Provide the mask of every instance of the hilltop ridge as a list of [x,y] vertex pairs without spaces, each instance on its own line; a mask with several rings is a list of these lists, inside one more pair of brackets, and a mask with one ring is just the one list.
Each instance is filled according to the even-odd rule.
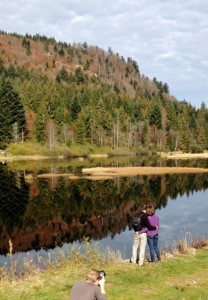
[[37,34],[34,36],[29,35],[23,36],[16,34],[9,34],[0,31],[0,57],[6,67],[11,65],[20,66],[24,66],[30,70],[37,70],[52,79],[56,79],[62,76],[64,72],[73,75],[79,71],[83,76],[83,81],[89,81],[90,86],[94,84],[99,85],[102,83],[108,84],[113,89],[119,89],[120,92],[135,97],[136,93],[141,89],[147,90],[153,93],[164,92],[168,93],[169,89],[167,83],[157,82],[156,78],[152,80],[145,76],[140,74],[139,66],[136,61],[128,57],[127,61],[117,53],[115,54],[110,48],[106,51],[96,46],[91,46],[86,43],[74,43],[58,42],[53,38],[49,38]]

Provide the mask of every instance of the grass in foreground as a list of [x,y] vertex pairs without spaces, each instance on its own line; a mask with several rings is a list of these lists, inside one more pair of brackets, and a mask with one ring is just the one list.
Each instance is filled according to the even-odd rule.
[[204,248],[196,250],[196,255],[182,254],[176,253],[168,258],[164,256],[162,263],[149,264],[147,261],[144,267],[140,267],[121,260],[118,253],[113,253],[107,250],[103,251],[100,249],[87,245],[85,253],[81,254],[78,249],[72,250],[66,258],[63,254],[56,263],[51,264],[47,270],[43,271],[34,268],[31,273],[21,278],[15,278],[2,277],[0,289],[0,299],[14,299],[16,300],[21,299],[62,300],[69,299],[69,293],[75,281],[84,280],[86,272],[93,267],[97,269],[103,269],[107,272],[106,281],[106,289],[109,300],[132,300],[149,299],[153,300],[181,299],[194,300],[198,299],[203,300],[208,299],[208,287],[207,283],[208,271],[208,248]]

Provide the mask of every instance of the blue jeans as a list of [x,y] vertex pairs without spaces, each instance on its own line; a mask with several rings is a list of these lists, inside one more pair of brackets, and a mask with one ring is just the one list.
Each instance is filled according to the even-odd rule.
[[156,252],[157,260],[159,261],[161,260],[160,256],[160,252],[158,246],[158,234],[154,236],[149,236],[147,237],[147,241],[149,246],[151,261],[152,262],[156,261],[155,260],[155,254]]

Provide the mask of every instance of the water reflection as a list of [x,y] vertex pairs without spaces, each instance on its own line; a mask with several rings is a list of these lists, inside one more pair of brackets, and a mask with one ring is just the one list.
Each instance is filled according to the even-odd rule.
[[[8,245],[9,238],[13,244],[13,252],[55,248],[55,246],[76,241],[81,242],[85,236],[95,241],[100,241],[104,245],[109,245],[128,253],[131,245],[132,233],[130,229],[132,217],[141,203],[154,202],[161,218],[162,228],[169,226],[169,236],[166,231],[161,229],[161,237],[164,242],[173,238],[173,232],[179,230],[177,225],[180,217],[180,225],[188,225],[190,211],[192,213],[195,206],[188,202],[185,207],[177,207],[172,203],[176,201],[182,203],[183,198],[197,192],[203,193],[208,187],[208,174],[184,174],[152,176],[117,177],[111,180],[101,181],[92,181],[81,178],[73,180],[68,177],[53,177],[45,179],[38,179],[37,174],[46,172],[68,172],[79,173],[82,163],[77,161],[78,167],[74,165],[63,165],[59,167],[51,161],[48,167],[42,165],[42,169],[35,165],[33,169],[26,167],[20,171],[15,167],[0,165],[0,237],[0,254],[4,255],[9,252]],[[202,223],[206,217],[204,212],[199,209],[195,213],[195,220],[191,220],[193,232],[200,232]],[[201,166],[207,162],[197,161],[197,166]],[[165,231],[167,236],[162,236]],[[181,223],[181,215],[184,221]]]
[[[157,210],[157,214],[160,218],[161,223],[159,237],[159,244],[162,249],[169,248],[167,249],[176,247],[177,241],[183,239],[188,236],[188,241],[194,240],[198,240],[203,237],[207,237],[208,233],[207,213],[208,201],[208,190],[203,191],[199,191],[188,194],[185,193],[183,196],[178,195],[176,199],[172,201],[173,199],[169,198],[166,206],[161,208]],[[130,258],[132,249],[133,239],[133,232],[127,229],[113,237],[113,240],[109,237],[104,238],[98,243],[105,247],[108,246],[112,249],[116,251],[120,251],[124,258]],[[148,248],[147,251],[148,254]]]

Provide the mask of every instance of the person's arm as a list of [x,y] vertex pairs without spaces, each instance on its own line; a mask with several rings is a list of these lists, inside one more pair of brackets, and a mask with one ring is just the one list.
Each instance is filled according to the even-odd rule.
[[141,230],[136,232],[138,234],[147,233],[148,229],[149,228],[145,227]]
[[157,215],[158,221],[158,226],[157,224],[158,230],[159,232],[160,228],[160,220],[158,216]]
[[152,231],[150,230],[156,230],[157,228],[157,226],[152,226],[150,223],[146,214],[145,213],[142,217],[142,219],[144,226],[148,228],[148,230]]
[[99,286],[96,293],[96,300],[107,300],[107,296],[105,290],[105,286],[104,288],[105,284],[105,278],[104,275],[100,281],[99,279]]

